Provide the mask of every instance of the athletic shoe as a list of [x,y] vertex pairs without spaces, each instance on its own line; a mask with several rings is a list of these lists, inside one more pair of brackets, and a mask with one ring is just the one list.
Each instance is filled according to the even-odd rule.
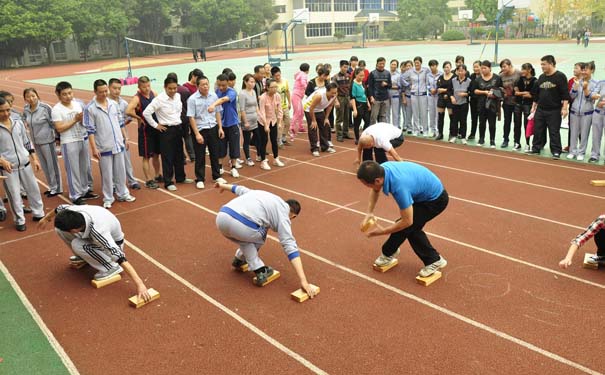
[[560,153],[554,153],[552,156],[553,160],[559,160],[560,158]]
[[0,209],[0,222],[1,222],[5,221],[7,217],[6,212],[6,210],[4,209]]
[[440,256],[439,260],[426,266],[421,269],[420,270],[418,274],[421,277],[426,277],[430,276],[437,271],[447,266],[447,262],[444,258]]
[[449,139],[449,143],[456,143],[456,137],[450,137]]
[[24,224],[17,224],[15,227],[17,231],[21,232],[26,231],[26,225]]
[[224,179],[219,177],[220,178],[218,178],[212,182],[216,183],[225,184],[228,182]]
[[467,145],[468,142],[467,141],[465,138],[462,138],[462,143],[463,145]]
[[267,160],[263,160],[261,163],[260,168],[264,170],[269,170],[272,168],[269,165]]
[[500,147],[503,148],[508,148],[508,141],[503,141],[503,142]]
[[248,158],[246,162],[247,166],[253,166],[255,165],[254,161],[250,158]]
[[333,147],[329,147],[326,151],[328,153],[335,153],[336,151]]
[[577,158],[575,158],[579,161],[583,161],[585,156],[583,155],[577,155]]
[[236,257],[234,257],[232,261],[232,266],[235,268],[239,268],[247,264],[247,262]]
[[177,189],[177,187],[173,184],[169,185],[166,188],[167,190],[172,191],[176,191]]
[[567,146],[563,148],[563,152],[569,152],[569,146]]
[[69,259],[70,262],[84,262],[84,259],[79,256],[73,255],[74,256],[70,256]]
[[477,143],[478,146],[484,146],[485,142],[483,139],[480,139]]
[[183,184],[191,184],[195,182],[194,180],[189,178],[185,178],[183,181],[179,181],[178,183]]
[[514,151],[518,151],[521,150],[521,145],[518,143],[514,143],[513,149]]
[[238,178],[240,177],[239,173],[236,168],[231,168],[230,173],[233,178]]
[[598,163],[599,160],[597,158],[591,157],[588,161],[588,163]]
[[23,206],[23,211],[25,214],[29,214],[33,212],[31,208],[29,207],[27,207]]
[[224,174],[224,169],[221,167],[219,170],[219,174],[222,175]]
[[50,192],[47,196],[47,197],[51,198],[49,197],[54,197],[62,194],[62,192]]
[[337,136],[337,141],[340,142],[344,142],[344,140],[342,136],[338,137]]
[[495,149],[496,147],[496,145],[493,141],[492,143],[491,141],[490,146],[491,149]]
[[109,269],[111,270],[97,272],[94,276],[95,281],[100,281],[108,279],[114,276],[123,272],[123,270],[121,266],[117,265],[116,267]]
[[159,175],[154,178],[155,182],[161,182],[163,181],[163,177],[161,174]]
[[103,203],[103,207],[106,209],[111,209],[112,207],[112,203],[108,201],[104,202]]
[[575,159],[576,156],[571,153],[568,153],[566,157],[568,159]]
[[605,264],[605,256],[592,255],[586,259],[586,263],[590,264],[594,264],[599,265]]
[[137,183],[133,183],[130,187],[131,189],[136,190],[140,190],[141,188],[141,186]]
[[118,201],[121,202],[126,202],[131,203],[137,200],[136,199],[136,198],[130,194],[123,198],[118,198]]
[[256,276],[255,283],[258,286],[262,286],[266,281],[269,277],[273,275],[274,271],[271,267],[262,267],[263,271],[255,271]]
[[444,138],[442,134],[437,135],[435,138],[434,136],[435,140],[440,141],[438,140],[443,140],[443,138]]
[[33,216],[32,219],[34,222],[38,222],[42,220],[45,217],[43,216]]
[[238,161],[240,160],[238,159],[235,164],[235,167],[230,161],[229,163],[231,168],[240,169],[243,167],[242,162]]
[[91,199],[95,199],[99,198],[99,195],[94,193],[95,192],[89,191],[81,198],[87,199],[85,200]]
[[526,145],[524,151],[525,153],[529,153],[531,151],[531,147],[530,145]]
[[278,145],[279,150],[280,149],[284,149],[285,145],[284,147],[284,144],[280,142]]
[[312,154],[314,157],[319,157],[320,155],[319,151],[313,151]]
[[87,205],[86,200],[81,197],[79,198],[78,198],[72,202],[75,205]]
[[159,186],[156,181],[152,180],[150,180],[145,183],[145,186],[150,189],[158,189],[159,187]]
[[244,162],[244,161],[238,158],[237,160],[236,158],[236,162],[240,164],[243,164]]
[[261,162],[262,160],[260,156],[257,156],[255,160],[258,162]]
[[198,181],[196,184],[196,188],[199,189],[204,189],[205,187],[204,182],[202,181]]
[[471,135],[467,137],[467,141],[474,140],[475,138],[475,136],[473,135]]
[[431,132],[430,134],[430,138],[436,138],[437,136],[438,135],[434,132]]
[[273,165],[280,167],[286,166],[285,165],[279,158],[280,157],[276,158],[275,158],[273,162]]
[[398,250],[391,256],[386,256],[382,253],[374,262],[377,266],[382,267],[387,266],[395,262],[398,259],[396,259],[400,252],[400,249],[396,249]]

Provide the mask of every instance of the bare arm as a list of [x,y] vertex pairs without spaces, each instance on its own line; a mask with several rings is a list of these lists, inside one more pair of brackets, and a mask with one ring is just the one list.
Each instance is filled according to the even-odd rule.
[[139,276],[134,268],[128,261],[124,261],[121,265],[128,274],[131,277],[135,284],[137,289],[137,295],[139,299],[144,299],[147,303],[151,298],[145,285],[142,280]]
[[129,116],[133,118],[135,118],[139,121],[143,121],[143,119],[136,114],[136,109],[139,104],[139,101],[138,96],[134,96],[127,106],[125,113]]
[[409,207],[400,211],[401,217],[393,224],[387,227],[383,228],[378,226],[366,234],[370,237],[389,234],[397,232],[409,227],[413,224],[413,205],[410,205]]
[[306,291],[310,298],[313,298],[317,293],[317,289],[309,284],[306,278],[303,267],[300,257],[296,257],[291,260],[291,264],[295,270],[296,273],[299,278],[302,288]]

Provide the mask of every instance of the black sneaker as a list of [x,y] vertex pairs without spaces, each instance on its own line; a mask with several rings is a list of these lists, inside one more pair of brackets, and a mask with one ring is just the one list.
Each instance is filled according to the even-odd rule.
[[501,145],[500,147],[503,148],[508,148],[509,143],[507,142],[509,141],[504,141]]
[[157,182],[153,180],[150,180],[145,183],[145,186],[150,189],[158,189],[159,187],[158,183]]
[[58,192],[52,193],[52,192],[48,194],[47,197],[54,197],[62,194],[62,192]]
[[259,270],[255,271],[256,277],[254,282],[257,286],[261,286],[266,282],[269,277],[273,275],[274,271],[271,267],[265,266],[267,267],[263,267]]
[[436,140],[443,140],[443,136],[444,135],[440,134],[436,136],[435,139]]
[[91,191],[88,191],[82,198],[86,200],[91,199],[98,199],[99,197],[99,195]]
[[240,268],[245,265],[247,264],[247,262],[236,257],[235,256],[232,262],[232,266],[235,268]]
[[33,216],[32,219],[34,222],[38,222],[42,220],[45,217],[43,216]]
[[87,204],[85,199],[83,197],[79,197],[81,198],[78,198],[72,202],[75,205],[85,205]]
[[588,161],[588,163],[598,163],[598,159],[591,157]]
[[0,222],[2,222],[6,220],[7,216],[6,214],[6,210],[2,209],[0,209]]
[[23,211],[25,214],[29,214],[33,212],[31,208],[23,206]]
[[140,190],[141,188],[140,184],[136,183],[133,183],[130,187],[131,189],[136,190]]
[[470,141],[475,139],[475,136],[473,135],[471,135],[467,137],[467,141]]
[[531,149],[525,153],[530,154],[539,155],[540,153],[540,151],[534,150],[535,149]]
[[155,183],[156,182],[163,182],[163,177],[161,174],[157,176],[154,178]]
[[410,135],[414,134],[413,133],[413,131],[411,130],[407,130],[407,134]]
[[519,143],[515,143],[513,147],[513,150],[517,151],[521,150],[521,145]]
[[22,232],[26,230],[26,225],[24,224],[17,224],[16,226],[16,230],[20,232]]
[[560,153],[555,153],[553,154],[552,155],[552,159],[555,160],[559,160],[560,158]]

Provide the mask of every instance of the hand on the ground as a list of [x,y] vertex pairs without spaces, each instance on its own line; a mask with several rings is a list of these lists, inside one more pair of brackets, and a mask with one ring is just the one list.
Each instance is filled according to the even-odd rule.
[[572,265],[572,260],[567,258],[565,258],[559,262],[559,267],[563,269],[565,269]]
[[301,284],[302,287],[306,292],[312,300],[312,297],[313,299],[316,294],[317,296],[317,290],[318,288],[309,284],[308,282],[305,282]]
[[151,298],[145,285],[141,285],[137,287],[137,295],[139,299],[142,299],[146,302],[148,302]]

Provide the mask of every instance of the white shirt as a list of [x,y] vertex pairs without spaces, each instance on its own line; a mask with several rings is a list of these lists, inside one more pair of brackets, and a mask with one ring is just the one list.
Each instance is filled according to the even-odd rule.
[[310,107],[314,99],[317,95],[321,95],[321,100],[314,109],[315,113],[323,112],[336,98],[336,96],[328,100],[327,95],[325,87],[316,90],[313,94],[309,95],[303,102],[303,107],[305,112],[310,112]]
[[402,130],[392,124],[383,122],[379,122],[366,128],[362,133],[362,135],[369,135],[373,137],[374,141],[374,148],[380,148],[386,151],[390,151],[393,147],[390,141],[397,138],[401,136]]
[[[72,109],[65,106],[60,102],[55,105],[52,109],[52,122],[70,122],[79,113],[83,112],[83,108],[79,101],[73,100],[71,103]],[[61,144],[65,144],[84,140],[87,136],[87,130],[81,122],[77,122],[70,128],[60,134],[60,138]]]
[[[143,112],[143,115],[149,125],[157,129],[158,123],[167,126],[176,126],[181,124],[181,118],[182,104],[179,93],[175,93],[171,99],[165,92],[163,92],[155,97]],[[152,116],[155,112],[158,122],[155,121]]]

